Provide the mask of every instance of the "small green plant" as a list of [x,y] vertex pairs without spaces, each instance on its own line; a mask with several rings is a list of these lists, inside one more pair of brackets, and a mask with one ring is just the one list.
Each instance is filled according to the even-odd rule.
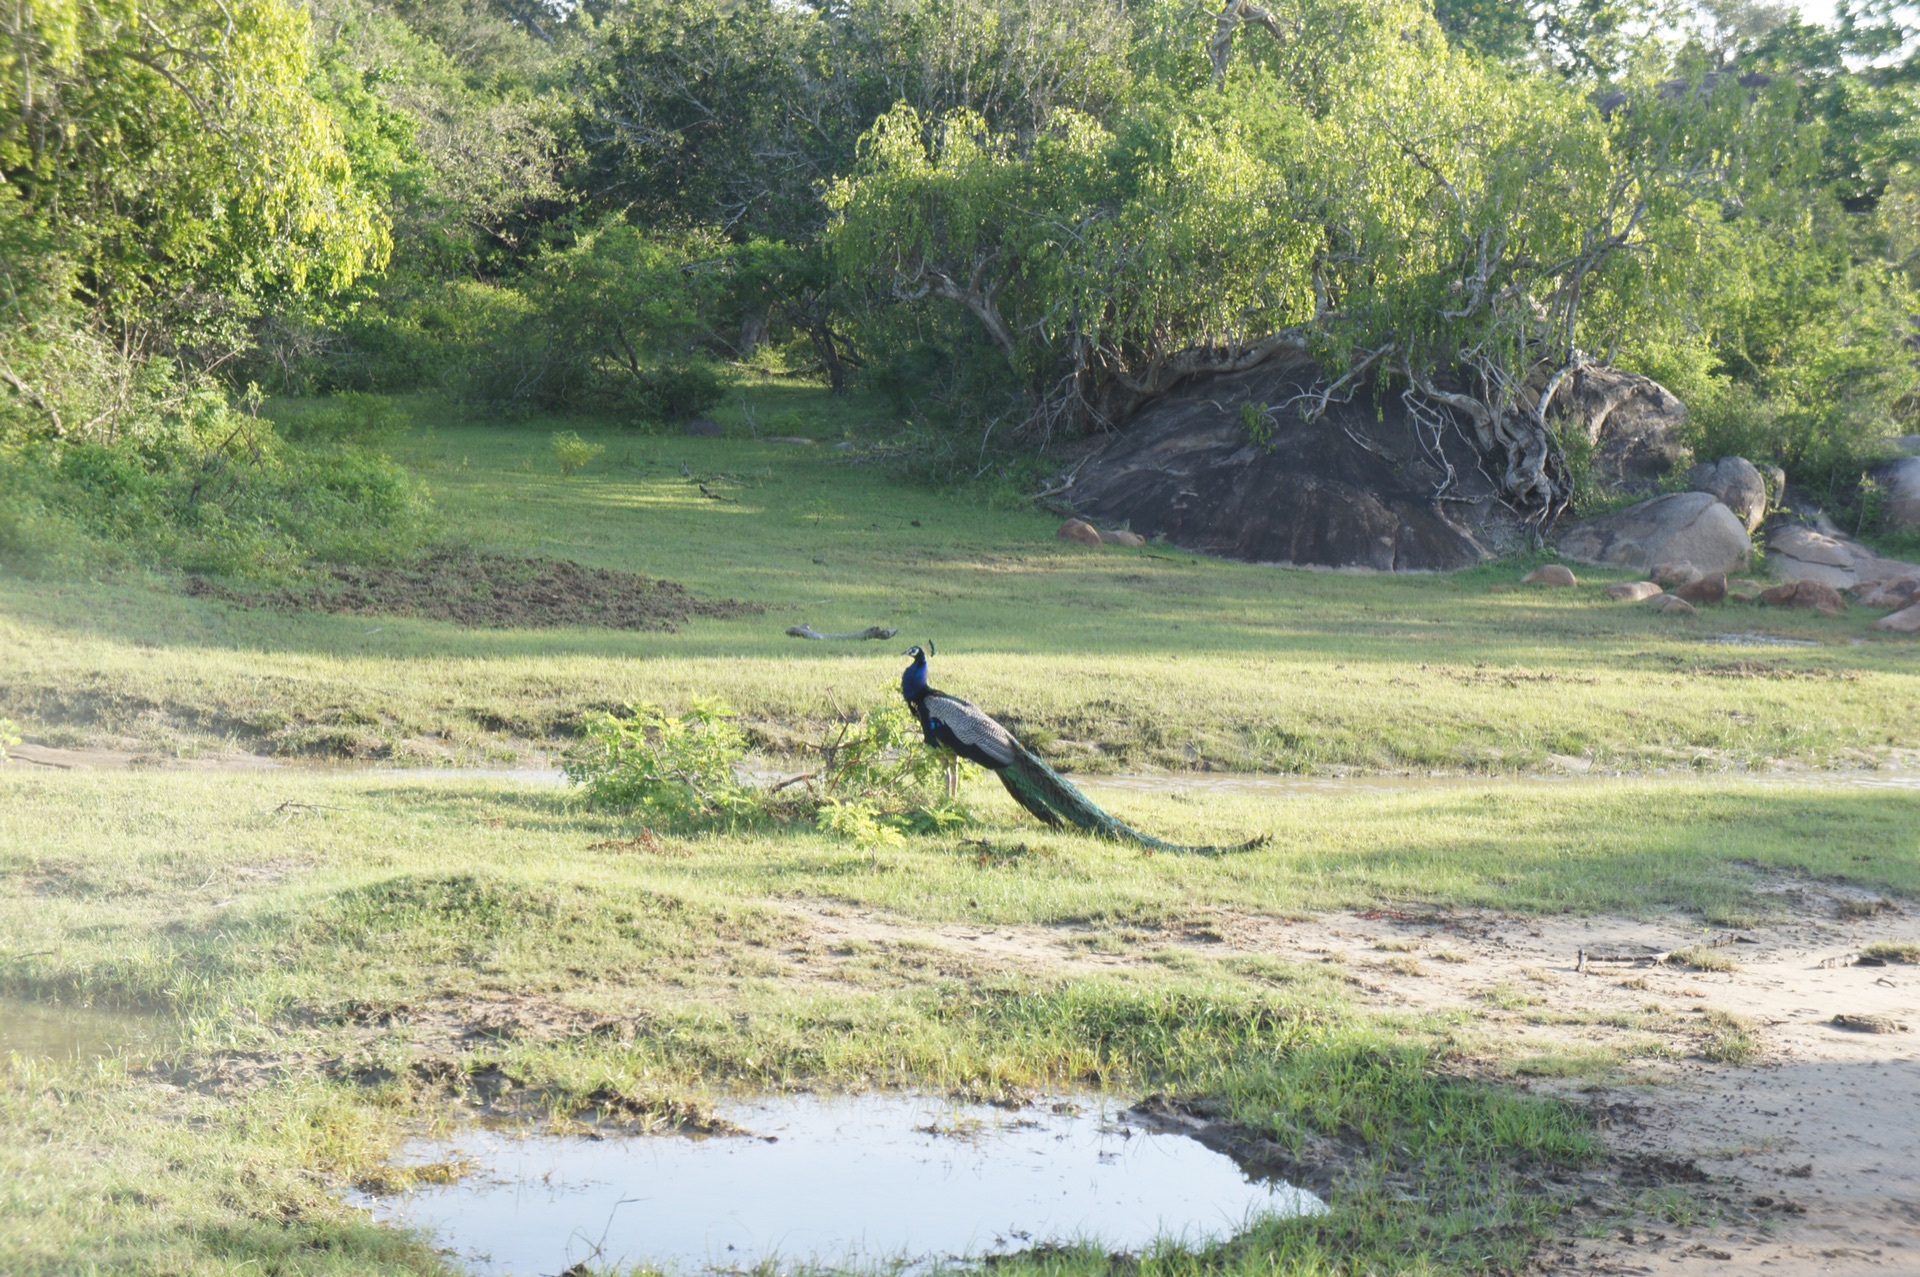
[[[1920,942],[1902,941],[1884,941],[1867,945],[1862,952],[1862,958],[1872,962],[1909,964],[1920,965]],[[0,721],[0,736],[8,725]],[[4,740],[0,740],[0,745],[4,745]],[[5,751],[0,748],[0,756]]]
[[1674,951],[1669,956],[1668,961],[1697,971],[1723,973],[1731,973],[1740,969],[1739,963],[1720,949],[1707,945],[1697,945]]
[[18,733],[17,725],[10,719],[0,718],[0,763],[9,760],[9,748],[21,744],[21,738]]
[[553,452],[563,476],[571,476],[597,460],[605,453],[605,445],[586,442],[574,430],[556,432],[551,435]]
[[1271,408],[1263,402],[1247,400],[1240,406],[1239,417],[1253,442],[1264,449],[1271,450],[1275,426]]
[[653,705],[628,705],[625,716],[599,712],[586,718],[584,740],[562,761],[568,781],[583,788],[588,802],[596,806],[644,812],[668,824],[707,819],[739,820],[765,808],[765,794],[739,782],[734,769],[746,754],[746,740],[725,707],[702,703],[675,717]]
[[1746,1065],[1757,1059],[1761,1052],[1761,1044],[1756,1032],[1758,1022],[1748,1017],[1710,1008],[1702,1011],[1702,1023],[1706,1029],[1701,1055],[1712,1061],[1735,1065]]

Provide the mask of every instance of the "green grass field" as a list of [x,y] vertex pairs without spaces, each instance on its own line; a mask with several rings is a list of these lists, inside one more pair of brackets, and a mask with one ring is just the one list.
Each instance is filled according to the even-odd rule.
[[[1873,633],[1865,611],[1838,620],[1731,605],[1679,623],[1598,598],[1617,574],[1595,573],[1575,591],[1494,591],[1522,575],[1512,564],[1449,576],[1387,578],[1271,569],[1204,559],[1167,548],[1090,550],[1053,541],[1055,516],[997,507],[970,489],[944,496],[897,483],[885,464],[861,464],[888,424],[874,404],[833,405],[819,392],[761,386],[751,420],[819,438],[815,446],[581,430],[608,450],[592,470],[562,478],[546,427],[470,424],[427,402],[397,451],[434,494],[449,540],[666,577],[704,595],[762,604],[761,616],[694,623],[673,634],[572,630],[470,631],[435,621],[254,611],[182,595],[173,581],[0,582],[0,710],[44,743],[119,742],[170,754],[234,748],[279,754],[436,760],[504,757],[564,744],[587,711],[642,699],[677,708],[700,698],[731,703],[769,753],[794,752],[814,740],[835,706],[857,708],[890,698],[906,641],[938,640],[937,682],[991,708],[1078,771],[1150,766],[1292,772],[1533,770],[1564,754],[1617,770],[1864,765],[1920,746],[1920,668],[1912,639]],[[810,644],[783,634],[801,622],[831,633],[881,624],[901,629],[898,644]],[[1808,648],[1730,646],[1714,636],[1749,632],[1814,641]],[[744,433],[743,406],[720,415]]]
[[[560,788],[326,768],[67,772],[0,766],[0,995],[150,1014],[162,1045],[82,1063],[0,1056],[0,1272],[435,1274],[448,1265],[422,1240],[368,1224],[337,1193],[380,1176],[407,1133],[448,1128],[481,1104],[520,1123],[657,1122],[730,1092],[911,1086],[991,1097],[1089,1087],[1203,1099],[1301,1158],[1344,1168],[1330,1215],[1264,1226],[1221,1248],[1142,1257],[1156,1274],[1506,1272],[1558,1228],[1602,1141],[1577,1107],[1515,1086],[1517,1052],[1467,1015],[1387,1012],[1340,966],[1281,962],[1178,943],[1233,915],[1282,920],[1342,908],[1484,908],[1525,914],[1678,912],[1704,922],[1753,926],[1783,907],[1769,874],[1839,879],[1901,898],[1920,892],[1911,792],[1748,778],[1743,768],[1870,766],[1920,749],[1920,647],[1842,619],[1728,608],[1679,624],[1599,600],[1599,589],[1494,592],[1522,572],[1511,563],[1453,577],[1383,579],[1209,562],[1169,549],[1090,551],[1053,542],[1054,517],[899,485],[861,450],[887,433],[877,409],[830,407],[817,392],[760,388],[749,406],[763,433],[816,435],[815,446],[580,432],[609,446],[594,469],[562,479],[541,426],[464,425],[425,403],[399,453],[432,490],[451,540],[653,574],[768,610],[665,634],[469,631],[434,622],[252,611],[182,594],[171,581],[0,582],[0,710],[38,742],[452,762],[562,749],[586,711],[627,700],[731,702],[766,752],[798,756],[835,710],[890,698],[907,640],[939,639],[936,680],[1016,722],[1130,823],[1189,842],[1271,835],[1261,851],[1223,859],[1153,856],[1039,828],[978,774],[962,793],[973,823],[896,848],[872,848],[773,820],[674,830],[588,809]],[[1467,773],[1431,787],[1157,794],[1102,785],[1097,774],[1145,767]],[[957,923],[1030,930],[1070,956],[1012,964],[965,960],[913,937]],[[1133,1267],[1084,1250],[1011,1260],[1012,1270],[1087,1275]],[[900,626],[897,644],[811,644],[782,635],[801,621],[826,630]],[[1813,648],[1737,648],[1709,640],[1745,630],[1814,640]],[[1577,765],[1686,775],[1526,779]],[[1631,1063],[1595,1057],[1561,1063],[1577,1079]],[[833,931],[840,915],[885,922],[867,939]]]

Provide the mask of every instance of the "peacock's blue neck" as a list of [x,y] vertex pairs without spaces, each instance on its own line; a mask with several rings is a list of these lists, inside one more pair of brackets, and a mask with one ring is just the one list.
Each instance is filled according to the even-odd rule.
[[901,689],[904,698],[911,704],[925,694],[928,686],[928,666],[924,656],[918,658],[904,670],[901,679]]

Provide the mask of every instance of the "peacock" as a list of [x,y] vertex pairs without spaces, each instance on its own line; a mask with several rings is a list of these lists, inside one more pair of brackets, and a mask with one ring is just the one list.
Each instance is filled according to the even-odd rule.
[[[927,662],[936,649],[930,640],[925,650],[915,644],[905,654],[913,659],[901,678],[902,695],[920,723],[927,745],[993,770],[1013,799],[1045,824],[1056,829],[1067,823],[1099,836],[1162,852],[1193,854],[1219,854],[1257,849],[1268,841],[1264,835],[1235,846],[1183,846],[1169,843],[1135,830],[1107,814],[1027,748],[992,717],[965,700],[929,686]],[[948,777],[949,795],[955,788],[957,762],[950,762]]]

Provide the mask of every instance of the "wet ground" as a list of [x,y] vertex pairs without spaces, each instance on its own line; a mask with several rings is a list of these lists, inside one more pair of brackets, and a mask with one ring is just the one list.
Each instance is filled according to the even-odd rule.
[[421,1188],[397,1197],[359,1197],[378,1217],[426,1228],[463,1264],[482,1274],[553,1273],[583,1261],[610,1268],[640,1263],[682,1272],[819,1262],[836,1267],[925,1269],[947,1262],[1082,1240],[1132,1252],[1164,1237],[1195,1243],[1238,1233],[1257,1217],[1322,1209],[1318,1198],[1285,1184],[1248,1178],[1231,1159],[1187,1136],[1150,1129],[1094,1098],[1008,1110],[910,1094],[853,1097],[796,1096],[720,1107],[720,1115],[749,1132],[738,1136],[522,1137],[490,1130],[410,1148],[413,1162],[467,1164],[474,1172],[454,1184]]
[[25,1057],[66,1061],[93,1059],[123,1051],[136,1051],[162,1045],[169,1036],[160,1018],[127,1011],[118,1011],[0,996],[0,1058],[14,1053]]

